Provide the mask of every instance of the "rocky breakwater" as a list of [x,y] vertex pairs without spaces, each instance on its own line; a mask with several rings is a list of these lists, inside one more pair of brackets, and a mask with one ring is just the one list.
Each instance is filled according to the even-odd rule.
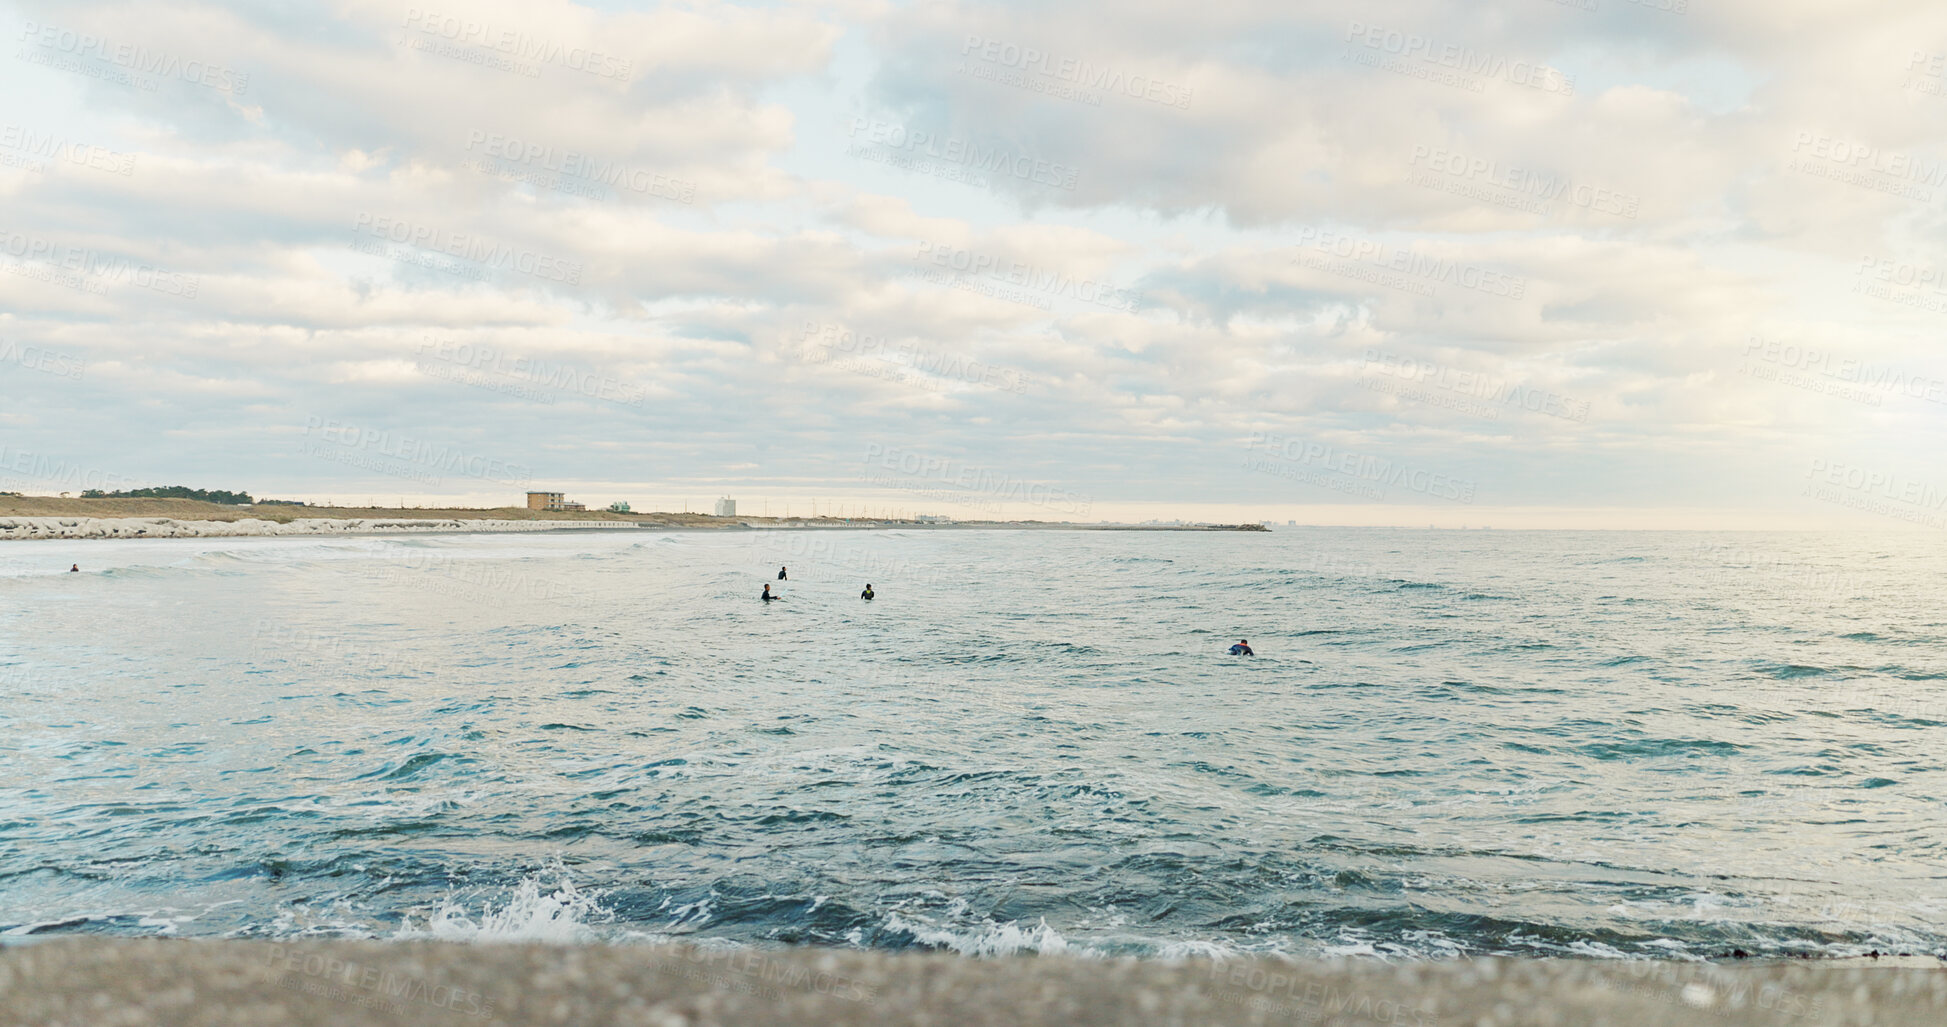
[[444,532],[524,532],[569,529],[632,528],[635,523],[620,521],[502,520],[386,518],[299,518],[283,522],[249,518],[230,521],[192,520],[156,518],[0,517],[0,540],[42,540],[229,537],[238,536],[313,536]]

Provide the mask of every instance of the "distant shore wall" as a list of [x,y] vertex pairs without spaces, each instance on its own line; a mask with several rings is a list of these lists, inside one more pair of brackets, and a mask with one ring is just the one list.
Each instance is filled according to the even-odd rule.
[[1386,1025],[1390,1027],[1565,1026],[1947,1024],[1947,971],[1937,968],[1817,964],[1729,964],[1497,959],[1389,964],[1375,960],[1174,962],[1033,957],[990,959],[829,949],[701,949],[682,946],[560,946],[446,943],[193,941],[68,938],[0,949],[0,1025],[159,1024],[222,1027],[357,1025],[588,1025],[700,1027],[784,1024],[838,1027],[897,1024],[949,1027],[1039,1027],[1043,1025]]
[[828,523],[751,519],[716,521],[601,520],[556,518],[388,517],[294,517],[284,521],[245,517],[229,520],[151,517],[18,516],[0,514],[0,541],[271,536],[328,536],[440,532],[520,532],[601,529],[714,530],[765,529],[796,531],[939,530],[1055,530],[1199,532],[1264,531],[1258,525],[1215,525],[1169,526],[1102,524],[1089,525],[1034,522],[977,522],[926,524],[907,522]]
[[187,538],[254,536],[316,536],[435,532],[526,532],[568,529],[635,528],[635,521],[368,518],[297,518],[284,522],[245,518],[233,521],[187,520],[160,518],[0,517],[0,541],[44,539]]

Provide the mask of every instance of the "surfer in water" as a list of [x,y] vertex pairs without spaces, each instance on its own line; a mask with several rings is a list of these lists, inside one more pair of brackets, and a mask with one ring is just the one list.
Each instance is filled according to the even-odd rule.
[[771,591],[771,585],[767,583],[764,587],[763,592],[761,597],[763,601],[767,603],[781,598],[781,596],[773,595]]
[[78,564],[73,564],[71,568],[70,572],[79,572]]
[[864,589],[860,594],[861,598],[867,600],[873,600],[875,593],[873,587],[870,583],[867,583]]
[[1233,655],[1254,656],[1254,652],[1246,640],[1240,639],[1239,642],[1231,646],[1228,650],[1228,655]]
[[785,567],[781,566],[777,576],[777,580],[787,580],[787,570]]

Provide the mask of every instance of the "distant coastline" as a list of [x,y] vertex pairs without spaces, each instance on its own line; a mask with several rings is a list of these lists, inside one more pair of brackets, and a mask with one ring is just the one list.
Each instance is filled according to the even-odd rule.
[[515,507],[481,509],[363,508],[261,504],[227,505],[180,499],[76,499],[24,496],[0,497],[0,541],[354,535],[612,530],[709,530],[1038,529],[1148,531],[1265,531],[1261,525],[1160,525],[1011,521],[927,521],[869,518],[716,517],[712,515],[668,512],[544,511]]

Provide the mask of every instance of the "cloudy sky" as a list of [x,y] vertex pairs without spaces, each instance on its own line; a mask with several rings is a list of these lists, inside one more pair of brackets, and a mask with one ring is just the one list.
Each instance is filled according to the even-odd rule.
[[177,483],[312,500],[505,504],[529,487],[672,510],[734,495],[745,512],[904,512],[1072,520],[1171,518],[1461,526],[1947,528],[1947,7],[1915,0],[1501,0],[1497,3],[1116,2],[477,2],[0,0],[0,489],[39,493]]

